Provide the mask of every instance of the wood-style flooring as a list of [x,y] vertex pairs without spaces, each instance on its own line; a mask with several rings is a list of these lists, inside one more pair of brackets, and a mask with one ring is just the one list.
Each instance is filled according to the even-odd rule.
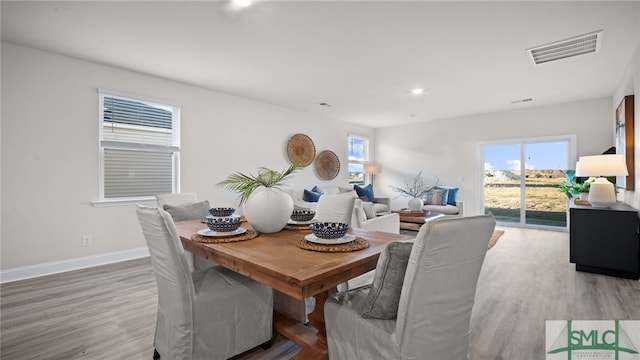
[[[501,228],[506,232],[488,253],[481,273],[471,321],[470,360],[545,359],[545,320],[584,319],[640,319],[640,282],[631,280],[575,271],[575,266],[569,263],[569,233],[515,228]],[[156,301],[155,279],[148,258],[0,285],[0,358],[4,360],[61,359],[151,359],[152,342],[155,323]],[[236,360],[265,360],[288,359],[300,348],[277,336],[273,347],[265,351],[259,348],[238,356]]]

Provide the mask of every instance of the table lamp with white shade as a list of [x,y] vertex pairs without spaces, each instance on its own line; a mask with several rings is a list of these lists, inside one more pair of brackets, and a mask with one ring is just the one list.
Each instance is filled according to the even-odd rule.
[[587,177],[597,177],[595,181],[591,182],[589,194],[589,201],[592,206],[598,208],[604,208],[612,206],[616,203],[616,196],[614,186],[606,177],[611,176],[627,176],[628,172],[625,161],[624,155],[618,154],[606,154],[604,155],[582,156],[579,159],[576,170],[576,176]]

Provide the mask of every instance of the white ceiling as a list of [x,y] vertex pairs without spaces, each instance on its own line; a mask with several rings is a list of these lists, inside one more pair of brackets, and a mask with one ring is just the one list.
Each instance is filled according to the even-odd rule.
[[[3,41],[46,50],[300,110],[372,127],[382,127],[421,121],[611,96],[631,58],[640,38],[640,1],[523,2],[447,1],[254,1],[254,6],[236,12],[224,1],[70,1],[2,1],[1,5],[1,29]],[[525,49],[603,29],[602,49],[596,53],[534,66]],[[421,96],[409,95],[413,86],[428,88],[428,93]],[[533,97],[532,102],[514,104],[510,101]],[[331,107],[318,106],[322,102],[330,103]]]

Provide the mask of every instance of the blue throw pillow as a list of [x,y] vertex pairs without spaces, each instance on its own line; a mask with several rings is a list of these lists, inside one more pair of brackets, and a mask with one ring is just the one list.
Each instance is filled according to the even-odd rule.
[[457,193],[459,189],[460,188],[455,187],[437,186],[434,188],[439,189],[443,189],[447,190],[448,193],[447,204],[450,205],[456,206],[457,197]]
[[372,185],[370,184],[363,188],[358,185],[354,185],[354,189],[355,189],[358,196],[359,197],[365,196],[367,197],[369,202],[375,202],[375,198]]
[[321,194],[324,194],[322,190],[321,190],[316,186],[315,186],[310,190],[313,192]]
[[311,191],[304,189],[303,198],[304,201],[309,202],[318,202],[319,199],[322,194],[323,193],[319,193],[312,191]]

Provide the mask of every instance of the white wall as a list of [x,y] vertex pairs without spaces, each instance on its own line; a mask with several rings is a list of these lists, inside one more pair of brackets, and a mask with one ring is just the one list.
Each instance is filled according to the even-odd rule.
[[480,142],[530,138],[560,135],[577,135],[577,156],[598,154],[613,145],[613,126],[612,101],[609,97],[585,101],[533,108],[439,120],[410,125],[376,129],[376,159],[382,166],[382,174],[376,178],[377,193],[385,192],[393,197],[392,204],[394,208],[406,207],[409,199],[396,196],[390,189],[390,185],[399,186],[422,170],[426,182],[433,183],[436,175],[440,180],[439,184],[460,187],[459,198],[465,202],[465,215],[477,214],[477,184],[483,180],[478,175],[482,169],[477,168],[480,162],[476,146]]
[[613,96],[613,106],[612,111],[615,117],[615,111],[625,95],[634,95],[634,117],[635,131],[634,136],[635,178],[634,191],[619,190],[618,199],[627,203],[637,209],[640,209],[640,179],[640,89],[640,44],[637,45],[636,50],[623,75]]
[[[212,206],[237,206],[236,194],[219,189],[215,184],[228,174],[237,171],[255,173],[259,165],[281,170],[289,166],[285,150],[287,138],[296,133],[305,133],[314,140],[318,152],[327,149],[335,151],[342,160],[340,175],[332,182],[318,180],[310,166],[295,175],[289,185],[310,187],[332,183],[343,184],[347,178],[347,132],[374,137],[371,129],[340,123],[331,119],[132,72],[44,52],[3,42],[1,51],[2,121],[2,185],[1,270],[80,258],[146,247],[132,205],[94,208],[90,203],[98,198],[98,87],[181,104],[181,191],[196,192],[201,199],[208,199]],[[82,247],[80,239],[83,234],[93,235],[94,245]]]

